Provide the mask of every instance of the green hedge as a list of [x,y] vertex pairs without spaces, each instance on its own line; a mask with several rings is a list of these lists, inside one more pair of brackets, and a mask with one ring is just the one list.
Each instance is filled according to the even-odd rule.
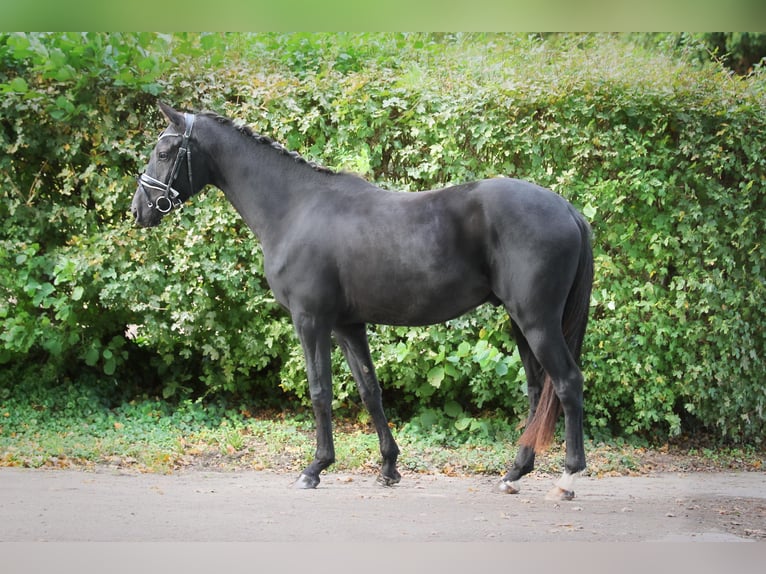
[[[584,351],[587,432],[594,437],[638,434],[657,440],[703,427],[727,439],[760,443],[765,432],[764,315],[766,101],[762,69],[744,78],[731,77],[718,63],[700,63],[693,39],[672,50],[658,40],[640,43],[613,36],[531,37],[516,35],[296,35],[0,34],[0,188],[4,197],[0,206],[0,361],[7,390],[14,381],[33,379],[42,385],[81,380],[129,392],[150,390],[166,396],[234,396],[254,404],[289,406],[308,402],[302,360],[288,317],[274,302],[262,277],[259,245],[218,191],[209,190],[156,230],[134,229],[127,212],[138,174],[163,123],[153,103],[158,95],[179,107],[213,110],[241,119],[311,159],[332,167],[357,171],[391,189],[417,190],[499,175],[524,178],[549,187],[569,198],[593,223],[596,270],[591,320]],[[440,412],[465,432],[485,432],[492,417],[520,421],[526,410],[523,372],[510,335],[507,317],[490,307],[446,324],[420,329],[375,327],[370,336],[387,403],[400,414],[428,425]],[[358,403],[349,372],[335,354],[337,405]]]

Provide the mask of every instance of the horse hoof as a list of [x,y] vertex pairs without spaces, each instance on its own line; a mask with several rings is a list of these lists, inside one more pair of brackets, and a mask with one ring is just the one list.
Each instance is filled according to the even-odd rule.
[[574,500],[575,494],[573,490],[567,490],[563,489],[558,486],[554,486],[546,495],[545,498],[546,500],[557,501],[569,501]]
[[311,477],[307,475],[302,473],[293,485],[293,488],[298,489],[306,490],[307,489],[315,489],[321,480],[317,477]]
[[387,487],[391,487],[399,483],[401,479],[401,474],[400,476],[397,472],[396,476],[390,477],[392,476],[384,476],[383,474],[379,474],[376,480],[378,484]]
[[521,491],[516,481],[501,480],[498,485],[498,491],[505,494],[517,494]]

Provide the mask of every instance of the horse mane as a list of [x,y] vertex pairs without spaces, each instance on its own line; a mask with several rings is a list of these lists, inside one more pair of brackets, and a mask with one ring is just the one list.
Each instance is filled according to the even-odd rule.
[[199,115],[208,117],[225,126],[230,127],[261,144],[267,145],[281,154],[290,157],[298,163],[306,165],[316,171],[322,173],[336,175],[340,173],[302,157],[298,152],[289,150],[283,145],[271,138],[253,131],[250,127],[243,123],[232,120],[226,117],[213,112],[204,112]]

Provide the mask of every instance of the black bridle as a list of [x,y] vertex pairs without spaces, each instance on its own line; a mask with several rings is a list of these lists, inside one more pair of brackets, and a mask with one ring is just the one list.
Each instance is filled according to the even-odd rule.
[[[191,153],[189,142],[195,118],[194,114],[184,113],[185,127],[183,134],[171,133],[163,133],[159,139],[166,137],[182,137],[182,141],[172,168],[169,173],[167,180],[163,182],[145,173],[141,174],[138,178],[138,186],[144,192],[149,209],[157,209],[161,214],[166,214],[176,207],[180,206],[182,202],[179,192],[172,187],[177,177],[184,159],[187,161],[187,171],[189,182],[189,192],[194,193],[192,174]],[[153,201],[146,188],[160,191],[163,193]]]

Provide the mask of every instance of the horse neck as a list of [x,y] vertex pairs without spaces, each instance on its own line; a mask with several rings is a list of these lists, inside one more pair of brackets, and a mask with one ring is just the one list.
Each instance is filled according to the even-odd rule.
[[211,119],[209,123],[211,137],[205,136],[212,166],[210,183],[222,190],[229,200],[245,221],[266,247],[272,236],[278,241],[283,222],[289,219],[293,211],[305,202],[307,194],[317,189],[316,180],[328,174],[317,173],[310,165],[298,161],[294,158],[247,134],[240,133],[234,126],[218,123]]

